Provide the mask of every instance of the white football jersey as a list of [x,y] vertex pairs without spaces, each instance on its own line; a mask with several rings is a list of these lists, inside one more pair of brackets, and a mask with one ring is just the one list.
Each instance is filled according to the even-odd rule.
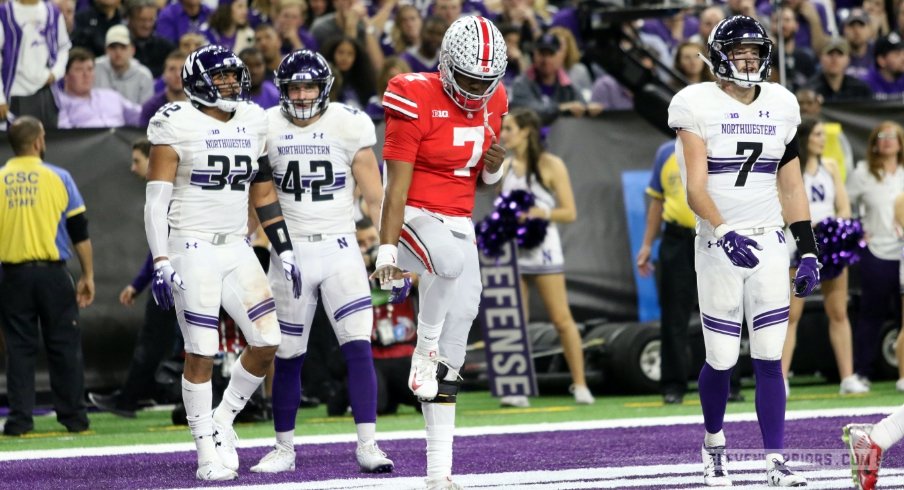
[[170,229],[235,235],[247,233],[249,190],[259,171],[258,159],[266,153],[266,115],[262,108],[252,103],[240,104],[230,121],[222,122],[201,112],[189,102],[175,102],[164,105],[153,117],[148,127],[148,138],[153,145],[170,145],[179,156],[179,160],[168,217]]
[[[713,82],[689,85],[673,97],[669,109],[669,124],[671,128],[689,131],[701,137],[706,145],[708,169],[707,190],[726,223],[733,229],[783,226],[782,210],[777,190],[776,175],[787,145],[794,139],[800,121],[799,106],[793,94],[780,85],[772,83],[759,84],[760,94],[752,103],[746,105],[729,96]],[[687,175],[683,147],[678,138],[676,153],[682,178],[686,187]],[[711,225],[697,217],[697,232],[712,231]]]
[[331,102],[317,121],[304,128],[292,124],[282,113],[279,106],[268,109],[269,130],[267,140],[270,161],[277,187],[281,207],[291,235],[355,233],[355,181],[352,171],[353,160],[358,151],[376,145],[375,125],[365,113],[340,103]]

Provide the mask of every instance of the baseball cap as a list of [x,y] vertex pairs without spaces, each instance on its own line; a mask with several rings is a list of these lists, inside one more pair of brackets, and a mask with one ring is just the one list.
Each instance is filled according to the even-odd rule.
[[560,49],[561,45],[558,37],[550,33],[546,33],[537,40],[534,44],[535,50],[542,51],[547,51],[556,52]]
[[847,56],[850,52],[850,46],[847,40],[843,38],[834,38],[827,43],[823,48],[821,52],[823,55],[831,53],[837,51]]
[[851,24],[855,22],[859,22],[865,25],[869,25],[870,19],[868,14],[861,8],[855,8],[850,10],[847,16],[844,20],[844,26]]
[[884,55],[896,50],[904,49],[904,42],[899,34],[895,32],[891,32],[888,36],[882,37],[877,40],[874,47],[874,54],[876,57]]
[[113,44],[121,44],[126,46],[131,45],[130,34],[127,27],[124,25],[115,25],[107,30],[105,40],[105,46],[108,47]]

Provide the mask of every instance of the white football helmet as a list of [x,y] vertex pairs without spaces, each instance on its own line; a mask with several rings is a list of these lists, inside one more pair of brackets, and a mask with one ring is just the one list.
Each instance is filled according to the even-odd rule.
[[[505,72],[507,63],[506,44],[501,33],[491,21],[479,16],[465,16],[455,21],[445,33],[439,53],[439,70],[444,90],[458,106],[467,111],[477,111],[483,109],[496,90]],[[456,73],[479,80],[492,82],[483,94],[472,94],[461,88],[454,78]]]

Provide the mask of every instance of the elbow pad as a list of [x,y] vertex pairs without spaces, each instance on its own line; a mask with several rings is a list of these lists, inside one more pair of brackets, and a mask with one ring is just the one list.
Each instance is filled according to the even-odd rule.
[[168,211],[173,189],[173,183],[162,181],[150,181],[146,187],[146,201],[144,210],[145,230],[152,257],[155,258],[168,255],[167,241],[168,237]]

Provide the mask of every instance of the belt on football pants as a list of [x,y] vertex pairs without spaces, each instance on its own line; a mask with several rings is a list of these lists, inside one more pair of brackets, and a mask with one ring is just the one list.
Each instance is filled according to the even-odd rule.
[[245,236],[240,234],[209,233],[183,230],[175,230],[171,232],[170,237],[181,238],[196,238],[210,243],[214,245],[221,245],[233,243],[241,240],[245,240]]
[[774,226],[768,226],[764,227],[746,228],[732,230],[741,235],[747,236],[751,236],[762,235],[774,231],[782,230],[782,227]]

